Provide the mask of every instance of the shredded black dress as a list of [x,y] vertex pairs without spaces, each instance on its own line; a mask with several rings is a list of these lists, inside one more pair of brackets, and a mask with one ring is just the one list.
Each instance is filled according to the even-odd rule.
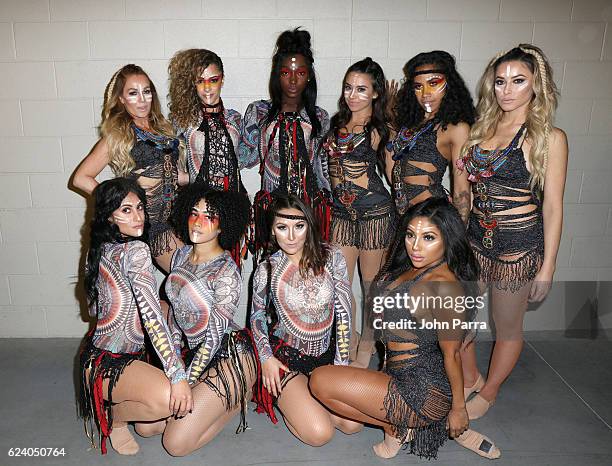
[[463,159],[459,160],[458,166],[468,171],[474,197],[474,206],[469,219],[468,236],[474,252],[481,265],[481,280],[503,290],[510,289],[513,293],[534,279],[542,264],[544,256],[544,237],[542,203],[537,192],[530,187],[530,174],[527,169],[521,140],[525,131],[524,124],[507,148],[494,151],[485,151],[474,145]]
[[147,211],[150,223],[149,238],[148,242],[152,255],[156,257],[175,249],[177,245],[174,239],[172,228],[168,222],[178,187],[178,173],[179,143],[178,139],[170,138],[152,133],[132,125],[135,135],[135,141],[131,153],[135,166],[130,175],[134,180],[143,177],[159,180],[154,186],[145,189],[147,200]]
[[390,195],[377,172],[377,155],[371,144],[370,131],[361,133],[349,133],[345,135],[333,135],[323,144],[328,157],[329,174],[333,188],[332,193],[333,200],[331,226],[331,241],[338,245],[355,247],[362,250],[386,249],[392,240],[396,223],[396,217],[394,205]]
[[[449,195],[441,183],[448,166],[449,162],[437,149],[437,125],[435,121],[431,121],[420,129],[414,131],[402,128],[388,147],[392,150],[395,162],[392,173],[393,191],[398,212],[401,216],[411,205],[425,200],[430,197],[445,198]],[[422,176],[428,176],[427,182],[423,180]]]
[[[436,458],[438,450],[448,438],[446,427],[447,418],[452,402],[452,393],[444,364],[443,355],[438,343],[437,329],[423,328],[422,322],[445,321],[438,315],[434,315],[431,311],[419,309],[416,313],[412,313],[406,308],[384,308],[383,323],[409,321],[414,322],[413,328],[396,329],[392,330],[383,328],[382,339],[386,349],[384,372],[391,377],[384,403],[387,419],[395,428],[396,437],[404,441],[406,448],[410,453],[429,458]],[[414,279],[402,283],[392,290],[384,290],[384,295],[393,296],[410,292],[410,288],[426,274],[442,263],[437,263],[418,274]],[[389,342],[412,343],[415,348],[402,350],[389,350]],[[385,283],[393,281],[391,276]]]

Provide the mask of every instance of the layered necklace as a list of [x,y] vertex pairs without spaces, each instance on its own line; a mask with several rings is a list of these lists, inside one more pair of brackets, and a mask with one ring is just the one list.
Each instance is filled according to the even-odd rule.
[[437,119],[432,119],[414,128],[402,128],[393,141],[388,142],[386,147],[388,151],[393,152],[393,160],[398,161],[414,147],[421,136],[433,128],[434,128],[437,123]]

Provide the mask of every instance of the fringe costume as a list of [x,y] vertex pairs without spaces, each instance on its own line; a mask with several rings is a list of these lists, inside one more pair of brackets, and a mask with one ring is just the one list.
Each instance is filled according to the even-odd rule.
[[[206,383],[223,401],[226,410],[230,411],[240,404],[241,410],[241,419],[236,433],[244,431],[246,426],[247,393],[251,390],[246,381],[246,371],[250,370],[254,374],[259,372],[258,361],[254,353],[254,343],[250,331],[246,329],[239,330],[232,320],[239,303],[242,281],[237,266],[227,251],[209,261],[199,264],[192,264],[189,257],[193,246],[187,245],[175,252],[171,264],[171,270],[166,283],[166,292],[172,306],[169,318],[173,347],[181,352],[182,336],[186,337],[189,349],[184,352],[184,359],[187,370],[187,378],[190,385],[200,382]],[[240,355],[245,355],[248,367],[244,367]],[[229,362],[229,371],[224,367],[223,362]]]
[[240,167],[251,168],[260,163],[261,189],[255,196],[253,204],[254,236],[250,242],[252,250],[258,258],[268,247],[270,233],[267,224],[267,210],[275,194],[294,194],[312,207],[319,221],[324,239],[328,239],[331,210],[331,203],[326,163],[319,156],[318,149],[322,135],[327,132],[329,125],[328,113],[316,106],[317,118],[321,124],[321,130],[317,137],[311,137],[312,124],[304,108],[299,112],[280,112],[271,123],[267,121],[272,102],[260,100],[250,104],[245,113],[241,128],[241,141],[239,149]]
[[[302,277],[298,267],[291,262],[281,249],[257,267],[254,278],[252,312],[250,321],[259,360],[262,365],[269,357],[275,356],[292,370],[289,374],[281,374],[284,385],[299,373],[307,375],[318,366],[328,364],[349,365],[349,342],[351,327],[351,293],[345,261],[339,249],[331,248],[323,272],[319,277],[309,272],[306,278]],[[257,412],[266,412],[273,423],[277,422],[273,409],[274,399],[263,386],[261,372],[258,372],[258,380],[254,390],[254,398],[258,405]]]
[[156,257],[177,248],[173,236],[173,230],[168,222],[178,187],[179,140],[148,132],[132,124],[132,128],[135,134],[135,143],[130,153],[135,163],[135,167],[130,174],[132,178],[137,179],[142,176],[160,181],[152,187],[145,189],[147,200],[147,212],[150,220],[149,243],[152,255]]
[[[531,189],[529,182],[530,174],[527,169],[521,139],[524,141],[525,126],[523,125],[507,148],[493,151],[485,151],[476,146],[472,147],[466,156],[457,163],[459,169],[466,169],[472,185],[474,204],[469,220],[468,234],[473,250],[481,265],[480,279],[487,284],[493,284],[496,288],[515,292],[527,283],[533,281],[543,262],[544,254],[544,232],[541,200],[538,193]],[[509,209],[518,209],[518,213],[508,214]]]
[[[93,444],[93,426],[98,427],[102,454],[106,453],[106,439],[112,431],[112,392],[125,368],[135,360],[144,360],[145,348],[144,326],[149,337],[151,344],[162,364],[165,374],[173,384],[186,378],[183,363],[171,346],[170,331],[161,312],[159,296],[149,247],[140,240],[132,240],[125,243],[104,243],[96,286],[98,298],[90,304],[90,315],[97,316],[96,328],[87,336],[81,351],[80,363],[81,373],[81,388],[79,396],[80,414],[84,420],[86,433]],[[109,378],[108,401],[103,398],[103,381]]]
[[[377,153],[371,146],[371,136],[369,132],[331,135],[323,146],[328,157],[329,173],[333,188],[333,200],[331,232],[333,242],[341,246],[351,246],[363,250],[386,249],[392,241],[396,223],[395,207],[390,196],[377,172]],[[357,180],[365,176],[367,180],[366,186],[359,185]]]

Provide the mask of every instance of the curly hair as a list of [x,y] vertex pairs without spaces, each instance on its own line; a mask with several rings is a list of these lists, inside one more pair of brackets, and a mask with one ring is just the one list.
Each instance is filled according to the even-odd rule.
[[223,75],[224,70],[221,58],[215,53],[206,49],[187,49],[179,51],[173,56],[168,65],[169,83],[169,118],[178,128],[185,128],[196,125],[200,117],[202,105],[195,84],[196,80],[209,65],[216,65]]
[[89,226],[90,242],[87,258],[84,283],[89,303],[94,303],[98,296],[98,292],[96,287],[99,271],[99,266],[103,245],[107,243],[126,242],[138,239],[145,241],[148,236],[149,218],[145,207],[145,218],[143,234],[139,238],[127,237],[121,234],[117,225],[108,221],[112,213],[120,207],[122,202],[130,192],[135,193],[141,202],[146,206],[146,195],[144,189],[138,185],[135,180],[121,177],[101,182],[93,191],[94,210],[92,219]]
[[[330,252],[329,247],[322,241],[319,225],[314,215],[312,208],[306,204],[298,197],[292,194],[286,194],[276,194],[267,212],[268,218],[269,231],[271,231],[277,212],[283,209],[297,209],[302,213],[308,226],[307,236],[299,266],[300,273],[303,277],[307,277],[310,270],[316,275],[322,274]],[[271,235],[271,246],[270,255],[281,248],[278,244],[274,235]]]
[[308,67],[309,80],[303,93],[302,98],[303,103],[312,125],[312,137],[317,136],[321,130],[321,122],[317,119],[316,112],[317,84],[314,66],[314,60],[311,48],[311,37],[308,31],[302,30],[298,27],[293,30],[287,30],[281,33],[276,42],[275,52],[273,56],[269,82],[269,92],[271,97],[272,103],[267,119],[266,123],[269,124],[277,117],[281,110],[282,106],[282,91],[280,81],[280,71],[283,60],[288,57],[296,54],[304,57]]
[[439,109],[435,116],[445,130],[449,123],[455,125],[461,122],[465,122],[469,125],[473,124],[476,115],[471,95],[463,79],[456,69],[454,56],[445,51],[435,51],[420,53],[409,60],[403,68],[405,77],[401,87],[398,92],[395,108],[395,124],[397,128],[414,128],[422,122],[425,115],[423,108],[418,103],[413,87],[416,68],[425,65],[430,65],[434,68],[440,70],[445,76],[447,84],[445,94]]
[[552,70],[546,57],[540,48],[531,44],[521,44],[509,51],[499,53],[488,64],[479,82],[479,99],[477,107],[478,119],[471,128],[468,139],[462,150],[462,156],[466,155],[470,148],[492,137],[503,113],[497,101],[494,84],[497,69],[501,64],[511,61],[519,61],[525,64],[534,75],[533,86],[534,95],[529,106],[526,122],[527,133],[526,137],[531,143],[529,158],[532,169],[530,177],[530,184],[532,189],[543,190],[546,170],[549,146],[549,137],[552,127],[559,93],[553,79]]
[[218,217],[220,233],[218,237],[219,245],[226,250],[232,249],[242,236],[249,221],[250,215],[250,202],[246,194],[232,191],[225,192],[209,188],[203,183],[197,182],[184,188],[180,193],[173,207],[171,215],[171,221],[177,235],[185,244],[193,244],[189,237],[188,220],[194,206],[202,199],[206,201],[208,209]]
[[372,82],[373,89],[377,96],[372,103],[372,115],[365,129],[368,133],[375,128],[381,138],[378,146],[377,153],[380,161],[384,161],[385,157],[385,147],[389,137],[388,119],[386,114],[387,100],[386,79],[382,68],[377,62],[373,61],[371,57],[367,57],[353,64],[347,69],[342,82],[342,91],[338,103],[339,111],[331,118],[330,125],[330,129],[327,136],[336,136],[339,130],[347,125],[350,120],[352,113],[347,104],[344,95],[344,85],[348,76],[351,72],[368,74]]
[[133,119],[119,99],[129,76],[136,75],[143,75],[148,79],[152,93],[151,111],[149,117],[150,125],[153,131],[171,138],[175,137],[172,126],[162,113],[157,91],[154,84],[144,70],[140,66],[129,64],[124,66],[115,73],[109,82],[105,90],[101,119],[100,132],[101,136],[106,139],[109,153],[109,164],[116,176],[127,176],[135,168],[135,163],[130,154],[135,140],[132,128]]

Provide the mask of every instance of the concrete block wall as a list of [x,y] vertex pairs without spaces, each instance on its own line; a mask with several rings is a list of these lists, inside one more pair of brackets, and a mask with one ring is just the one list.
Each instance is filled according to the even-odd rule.
[[[557,271],[558,280],[609,280],[612,273],[612,51],[611,0],[321,0],[234,0],[228,3],[208,0],[1,0],[0,9],[0,337],[80,336],[88,325],[81,319],[74,289],[81,250],[80,241],[85,208],[84,200],[66,187],[70,174],[95,143],[103,90],[113,72],[121,65],[132,61],[146,68],[163,96],[167,91],[166,63],[175,51],[188,47],[208,47],[221,55],[226,66],[225,104],[243,112],[249,102],[266,96],[269,67],[275,38],[281,30],[300,25],[312,32],[320,92],[319,105],[334,112],[344,71],[351,62],[369,55],[382,64],[389,78],[402,78],[402,65],[417,52],[443,48],[454,54],[472,91],[489,57],[522,41],[538,43],[553,61],[556,82],[563,93],[556,123],[568,133],[571,151],[566,194],[566,215]],[[560,301],[552,298],[540,308],[552,311],[527,321],[534,328],[563,328],[565,322],[554,317]],[[256,172],[244,173],[248,188],[254,193],[258,185]]]

